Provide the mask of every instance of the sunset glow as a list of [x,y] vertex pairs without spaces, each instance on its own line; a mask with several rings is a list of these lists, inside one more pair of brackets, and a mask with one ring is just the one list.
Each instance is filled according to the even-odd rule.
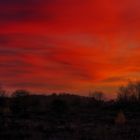
[[37,93],[64,92],[76,93],[82,95],[88,95],[90,90],[101,90],[108,94],[106,96],[114,96],[117,87],[132,80],[140,80],[140,7],[140,0],[12,0],[0,0],[0,78],[0,82],[6,89],[16,89],[18,88],[27,89]]

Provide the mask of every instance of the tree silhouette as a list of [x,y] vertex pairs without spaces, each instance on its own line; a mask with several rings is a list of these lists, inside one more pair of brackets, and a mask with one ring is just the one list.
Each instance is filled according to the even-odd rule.
[[30,95],[30,92],[26,90],[17,90],[13,92],[12,97],[17,97],[15,98],[22,97],[26,97]]
[[140,82],[139,81],[137,82],[130,82],[125,86],[121,86],[118,91],[117,100],[121,102],[135,102],[140,101]]

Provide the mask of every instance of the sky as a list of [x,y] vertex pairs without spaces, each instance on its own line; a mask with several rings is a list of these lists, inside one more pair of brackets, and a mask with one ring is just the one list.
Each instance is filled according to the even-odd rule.
[[110,97],[115,95],[118,87],[130,81],[140,80],[140,27],[139,29],[140,21],[140,0],[0,0],[0,84],[7,89],[26,89],[38,93],[63,92],[63,91],[67,92],[76,93],[82,95],[88,95],[90,91],[101,90],[107,94]]

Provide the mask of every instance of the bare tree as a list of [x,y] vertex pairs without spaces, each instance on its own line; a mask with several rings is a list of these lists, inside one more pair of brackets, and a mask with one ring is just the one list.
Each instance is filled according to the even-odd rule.
[[118,91],[117,100],[120,101],[126,101],[124,102],[129,101],[140,101],[140,81],[136,81],[138,82],[130,82],[125,86],[121,86]]

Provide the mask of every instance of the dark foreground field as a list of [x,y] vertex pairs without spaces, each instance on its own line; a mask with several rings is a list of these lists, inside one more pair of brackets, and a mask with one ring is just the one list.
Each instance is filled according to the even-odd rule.
[[[66,94],[62,95],[38,96],[37,95],[23,96],[18,96],[10,98],[2,97],[0,99],[0,139],[3,140],[140,140],[140,106],[139,102],[131,103],[125,103],[113,101],[106,102],[97,100],[93,98],[86,97],[82,97],[71,95]],[[123,114],[125,118],[120,118],[119,122],[115,122],[117,115],[120,109]]]
[[118,140],[139,140],[140,138],[140,120],[136,119],[132,120],[126,124],[121,126],[113,125],[115,124],[110,124],[108,121],[113,119],[113,117],[103,118],[103,116],[100,116],[100,118],[95,115],[90,114],[92,115],[86,115],[88,116],[84,119],[85,116],[81,116],[82,120],[79,119],[78,123],[76,122],[67,122],[63,123],[57,122],[53,123],[49,121],[43,116],[36,116],[36,118],[19,118],[9,117],[5,118],[10,122],[1,122],[0,131],[0,139],[8,140],[10,139],[15,140],[23,140],[21,139],[28,140],[43,140],[41,139],[48,140],[104,140],[113,140],[111,139]]

